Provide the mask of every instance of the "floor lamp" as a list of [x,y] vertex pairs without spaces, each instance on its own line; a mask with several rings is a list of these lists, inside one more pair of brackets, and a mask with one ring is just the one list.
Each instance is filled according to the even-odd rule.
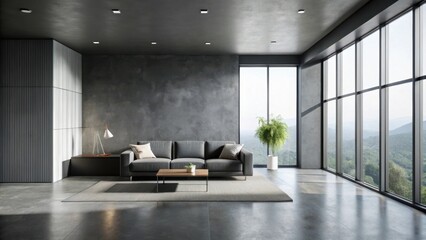
[[[105,153],[102,142],[100,136],[99,131],[96,131],[94,135],[93,142],[93,149],[92,154],[98,153],[97,155],[104,155],[104,156],[108,155],[110,155]],[[106,124],[106,126],[103,138],[104,137],[106,139],[112,138],[113,136],[113,135],[109,130],[107,126]],[[102,153],[100,154],[99,153],[101,149],[102,151]]]

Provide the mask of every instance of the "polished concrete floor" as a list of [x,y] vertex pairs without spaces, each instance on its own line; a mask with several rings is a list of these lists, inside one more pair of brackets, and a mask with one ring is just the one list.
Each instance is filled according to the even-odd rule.
[[321,170],[280,169],[276,171],[268,171],[264,169],[256,169],[256,174],[264,175],[292,197],[295,202],[277,203],[229,203],[225,202],[197,203],[162,203],[150,202],[116,203],[107,202],[99,203],[82,203],[60,202],[64,199],[90,186],[102,178],[88,177],[71,177],[53,184],[0,184],[0,239],[167,239],[210,239],[214,240],[263,239],[268,240],[281,239],[426,239],[426,214],[378,194],[339,177]]

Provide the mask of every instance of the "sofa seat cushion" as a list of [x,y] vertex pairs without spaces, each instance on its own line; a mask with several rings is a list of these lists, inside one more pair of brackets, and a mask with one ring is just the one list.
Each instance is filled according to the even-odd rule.
[[170,159],[162,158],[145,158],[143,159],[135,160],[129,164],[129,168],[131,172],[142,172],[140,171],[147,172],[154,172],[159,170],[160,169],[169,169],[170,167]]
[[205,161],[204,159],[196,158],[178,158],[171,161],[171,168],[174,169],[184,169],[187,164],[191,163],[197,166],[195,167],[197,168],[205,168]]
[[220,159],[209,159],[207,160],[206,161],[206,166],[208,170],[209,168],[209,172],[242,172],[243,170],[243,164],[240,160]]

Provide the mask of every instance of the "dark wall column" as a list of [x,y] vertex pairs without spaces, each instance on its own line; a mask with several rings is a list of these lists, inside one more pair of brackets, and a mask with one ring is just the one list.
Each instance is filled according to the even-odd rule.
[[53,97],[52,85],[53,71],[53,40],[1,40],[1,55],[0,106],[0,182],[52,182],[52,163]]
[[321,169],[321,149],[322,145],[321,124],[322,109],[321,104],[321,83],[322,79],[321,72],[321,63],[316,63],[318,64],[300,68],[300,94],[301,104],[300,102],[301,120],[300,133],[299,137],[301,138],[300,155],[299,163],[301,168],[306,168]]

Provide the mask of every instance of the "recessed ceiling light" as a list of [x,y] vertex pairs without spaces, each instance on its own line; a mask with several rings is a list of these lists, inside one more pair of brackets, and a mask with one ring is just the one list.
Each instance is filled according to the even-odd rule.
[[211,43],[209,42],[205,42],[205,45],[211,45]]
[[113,14],[121,14],[121,11],[118,9],[112,9]]
[[157,42],[153,41],[152,40],[151,45],[157,45]]
[[298,12],[300,14],[304,14],[305,12],[305,10],[303,9],[299,9]]
[[21,13],[25,13],[28,14],[32,13],[32,10],[30,9],[21,8],[20,11]]
[[277,41],[273,40],[269,42],[273,44],[277,43]]
[[203,14],[208,14],[208,9],[200,9],[200,13]]
[[93,41],[93,44],[97,45],[101,43],[98,41]]

